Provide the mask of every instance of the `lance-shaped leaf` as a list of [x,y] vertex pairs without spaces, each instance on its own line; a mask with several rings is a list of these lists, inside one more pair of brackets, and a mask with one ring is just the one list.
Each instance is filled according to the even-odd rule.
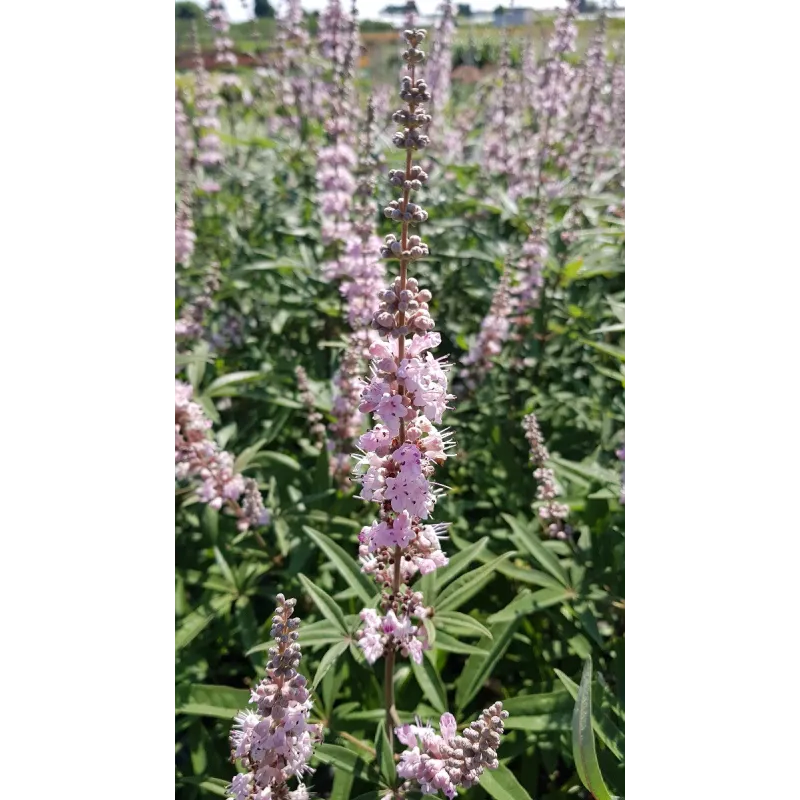
[[574,596],[574,592],[570,589],[560,588],[546,588],[533,592],[524,588],[505,608],[489,617],[489,623],[509,621],[522,616],[527,616],[541,610],[564,602]]
[[517,551],[511,551],[500,556],[459,578],[445,588],[436,601],[436,613],[443,611],[455,611],[464,603],[480,591],[494,576],[497,565],[504,560],[515,555]]
[[[618,760],[624,760],[625,735],[615,724],[608,715],[599,709],[593,709],[592,716],[593,729]],[[579,693],[579,686],[561,671],[556,668],[555,672],[566,688],[573,699],[577,700]]]
[[481,623],[469,615],[460,612],[452,611],[437,612],[434,618],[434,623],[439,630],[444,630],[454,636],[465,635],[469,635],[486,636],[491,638],[491,633],[489,629]]
[[422,663],[418,665],[412,658],[411,665],[416,679],[426,698],[439,713],[447,712],[447,703],[445,687],[434,665],[431,660],[429,651],[424,651]]
[[314,751],[314,757],[320,762],[332,765],[336,769],[344,770],[366,780],[374,781],[376,777],[373,770],[363,756],[341,746],[327,743],[322,743],[315,746]]
[[613,800],[612,796],[604,782],[597,759],[592,723],[592,709],[591,686],[592,664],[590,657],[584,664],[583,672],[573,715],[572,727],[573,753],[579,776],[583,784],[591,793],[596,800]]
[[250,700],[250,694],[248,690],[224,686],[193,684],[187,689],[180,689],[175,693],[178,706],[175,712],[189,715],[208,716],[233,719],[240,710],[244,709]]
[[485,648],[485,654],[481,655],[473,654],[468,658],[462,673],[456,684],[456,703],[459,711],[463,711],[479,690],[509,646],[520,619],[514,621],[496,624],[491,627],[492,639],[484,638],[478,642],[478,647]]
[[371,604],[376,594],[375,584],[365,574],[360,571],[359,563],[354,554],[348,554],[342,547],[325,535],[307,526],[303,526],[304,531],[325,554],[348,584],[365,604]]
[[484,770],[480,780],[480,785],[489,795],[497,800],[533,800],[518,781],[512,772],[501,763],[496,770]]
[[319,664],[311,688],[313,692],[317,687],[328,671],[335,663],[339,656],[349,647],[349,641],[340,641],[328,649]]
[[509,514],[503,513],[502,516],[509,525],[514,533],[516,539],[520,545],[526,548],[542,567],[564,586],[568,586],[569,582],[565,571],[554,554],[547,549],[536,533]]
[[381,773],[381,777],[390,785],[394,783],[395,777],[395,764],[392,745],[386,733],[384,716],[378,724],[375,741],[375,748],[377,756],[376,761]]
[[343,634],[347,634],[347,627],[344,615],[337,603],[322,589],[313,583],[304,574],[299,574],[299,578],[306,592],[310,595],[318,609],[323,615],[330,622]]

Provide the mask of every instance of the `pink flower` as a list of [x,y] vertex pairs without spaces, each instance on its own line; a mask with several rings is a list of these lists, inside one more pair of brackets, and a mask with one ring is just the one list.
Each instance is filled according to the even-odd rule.
[[[399,395],[395,394],[390,396],[384,396],[380,401],[377,406],[376,412],[379,416],[389,431],[396,436],[399,434],[399,422],[407,416],[408,410],[403,402],[403,398]],[[362,403],[361,408],[366,404]]]

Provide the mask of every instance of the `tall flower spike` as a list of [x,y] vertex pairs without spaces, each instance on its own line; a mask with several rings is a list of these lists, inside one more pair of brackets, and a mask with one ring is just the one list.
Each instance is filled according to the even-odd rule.
[[194,251],[195,236],[193,222],[192,195],[192,158],[194,150],[194,138],[180,92],[176,86],[175,106],[176,186],[178,193],[175,216],[175,263],[188,264]]
[[565,540],[571,539],[573,530],[565,521],[569,513],[569,505],[556,502],[559,492],[556,485],[554,471],[544,465],[549,459],[549,453],[545,445],[543,436],[539,427],[537,418],[533,413],[523,418],[523,428],[530,447],[530,453],[531,463],[535,466],[534,477],[538,483],[537,492],[537,500],[542,501],[538,514],[543,527],[550,538]]
[[[193,30],[195,84],[195,128],[199,139],[197,162],[206,170],[215,170],[223,165],[224,159],[221,147],[221,140],[217,133],[221,127],[218,113],[221,102],[211,89],[208,73],[205,69],[195,23]],[[213,193],[220,190],[220,184],[212,177],[207,176],[199,186],[204,192]]]
[[[235,776],[227,789],[227,795],[239,800],[306,800],[308,793],[302,781],[303,774],[314,772],[308,765],[314,744],[322,740],[322,725],[309,724],[308,719],[312,705],[306,679],[298,670],[301,654],[298,629],[301,621],[292,615],[297,601],[278,594],[271,635],[276,645],[270,648],[265,677],[251,693],[251,702],[257,708],[238,712],[230,737],[232,762],[239,760],[246,771]],[[297,776],[299,783],[295,790],[289,790],[287,780]]]
[[503,345],[508,337],[510,326],[509,316],[511,309],[509,290],[509,272],[505,268],[500,282],[494,294],[488,314],[481,323],[481,329],[470,349],[462,361],[464,368],[461,373],[461,378],[468,389],[473,390],[492,367],[493,359],[501,353]]
[[325,444],[325,427],[322,421],[324,417],[315,409],[315,399],[309,383],[307,373],[301,366],[296,366],[295,371],[300,398],[307,412],[307,418],[309,425],[309,429],[314,439],[315,445],[321,450]]
[[441,488],[432,479],[435,467],[451,454],[449,435],[436,429],[449,402],[447,366],[427,352],[441,343],[429,310],[431,292],[421,288],[416,278],[408,276],[408,264],[427,255],[428,248],[419,235],[410,235],[410,227],[428,219],[428,212],[410,199],[428,180],[427,174],[413,162],[414,152],[428,145],[428,137],[419,131],[431,120],[423,106],[432,100],[425,81],[416,78],[416,68],[425,57],[418,47],[426,32],[414,29],[403,32],[409,48],[402,54],[410,73],[402,78],[400,96],[408,105],[394,113],[393,120],[404,125],[392,138],[395,146],[405,151],[405,168],[389,170],[389,183],[403,192],[384,209],[385,216],[400,223],[400,238],[389,234],[380,252],[384,258],[399,261],[399,276],[379,295],[380,303],[371,324],[381,337],[368,348],[373,360],[369,382],[364,382],[359,410],[373,414],[377,424],[360,438],[355,473],[361,484],[360,498],[379,503],[379,519],[362,529],[359,539],[363,571],[373,575],[381,586],[380,613],[368,608],[360,612],[363,623],[359,644],[370,664],[386,655],[385,680],[387,731],[395,718],[393,684],[394,659],[397,651],[421,664],[423,650],[428,646],[422,621],[429,613],[420,594],[407,584],[415,572],[428,572],[447,563],[439,543],[444,526],[428,524]]

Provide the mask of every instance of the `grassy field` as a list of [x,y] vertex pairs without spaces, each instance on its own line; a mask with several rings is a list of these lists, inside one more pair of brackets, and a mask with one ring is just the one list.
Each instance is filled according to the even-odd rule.
[[[241,52],[249,52],[269,48],[275,40],[275,20],[264,19],[255,21],[231,25],[230,38],[234,41],[236,49]],[[469,25],[462,20],[457,28],[456,43],[466,45],[471,40],[479,45],[486,41],[496,45],[501,41],[502,30],[492,25]],[[513,27],[508,30],[515,39],[532,39],[540,50],[546,43],[553,31],[553,17],[543,17],[531,25]],[[390,48],[392,57],[396,58],[396,51],[399,46],[399,35],[396,31],[362,32],[362,40],[368,51],[381,51],[385,47]],[[184,20],[176,20],[175,31],[176,54],[192,50],[191,22]],[[578,53],[583,52],[596,26],[596,21],[578,21]],[[609,19],[607,25],[609,42],[624,41],[625,19]],[[207,24],[200,22],[197,27],[201,45],[205,50],[213,46],[213,31]]]

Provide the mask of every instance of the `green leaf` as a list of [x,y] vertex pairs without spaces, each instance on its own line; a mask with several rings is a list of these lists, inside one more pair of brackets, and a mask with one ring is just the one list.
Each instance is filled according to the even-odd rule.
[[555,712],[568,711],[571,715],[574,705],[574,698],[571,698],[569,693],[562,690],[552,692],[529,695],[517,695],[503,701],[503,708],[509,712],[509,719],[515,715],[546,715]]
[[485,651],[474,645],[463,642],[440,629],[437,630],[436,648],[448,652],[452,652],[460,654],[483,654]]
[[323,763],[329,764],[336,768],[353,774],[358,777],[368,780],[374,780],[374,772],[360,755],[342,746],[324,743],[320,743],[314,749],[314,757]]
[[438,586],[442,588],[455,579],[467,568],[472,561],[479,559],[488,542],[488,537],[484,537],[464,550],[460,551],[450,558],[447,566],[432,573],[436,575]]
[[379,765],[381,776],[389,785],[393,785],[395,778],[395,763],[393,753],[393,749],[385,730],[385,716],[378,724],[376,733],[375,746],[377,757],[377,764]]
[[186,693],[177,692],[179,702],[176,712],[189,715],[208,716],[232,719],[238,712],[246,707],[250,700],[250,692],[245,689],[237,689],[232,687],[197,684],[192,684]]
[[[593,728],[600,738],[619,761],[624,760],[625,736],[610,718],[601,710],[593,710],[592,719]],[[560,670],[556,669],[555,672],[566,688],[573,699],[577,700],[579,693],[579,686]]]
[[304,525],[303,530],[325,554],[345,580],[350,587],[355,591],[362,601],[368,605],[372,603],[376,594],[375,585],[365,574],[360,571],[359,563],[353,555],[349,554],[338,544],[320,532]]
[[461,675],[456,683],[456,704],[459,711],[463,710],[477,693],[509,646],[520,620],[519,618],[510,622],[494,624],[491,629],[493,639],[485,638],[479,641],[478,646],[485,649],[485,654],[481,655],[473,654],[468,658]]
[[529,716],[527,715],[516,715],[510,716],[504,723],[505,728],[509,730],[515,729],[536,732],[559,731],[569,731],[571,728],[571,723],[572,713],[570,709],[552,714],[546,714]]
[[330,796],[330,800],[349,800],[354,782],[354,775],[344,770],[334,770],[333,784]]
[[590,657],[585,662],[573,716],[572,728],[573,734],[573,753],[579,776],[584,786],[589,790],[596,800],[612,800],[612,797],[603,779],[597,759],[592,723],[592,709],[591,686],[592,662]]
[[501,764],[494,770],[484,770],[480,780],[481,787],[496,800],[533,800],[518,781],[512,772],[505,765]]
[[214,778],[208,778],[198,784],[199,788],[211,794],[224,797],[228,796],[226,789],[230,782],[231,781]]
[[238,589],[236,579],[231,569],[218,546],[215,546],[213,549],[215,560],[226,581],[230,584],[230,588],[236,592]]
[[491,637],[491,633],[489,629],[481,623],[469,615],[457,611],[443,612],[437,610],[434,618],[434,622],[439,629],[443,628],[453,635],[474,635]]
[[214,397],[226,394],[228,387],[241,383],[255,380],[262,377],[262,373],[258,371],[241,371],[226,374],[215,379],[205,390],[203,394],[208,397]]
[[436,607],[437,611],[457,610],[461,605],[480,591],[494,576],[497,564],[510,557],[516,555],[516,551],[510,551],[498,557],[465,575],[460,577],[444,589],[436,601]]
[[312,582],[304,574],[299,574],[298,576],[305,590],[310,596],[319,610],[341,633],[346,635],[348,632],[343,612],[335,601],[322,589]]
[[580,337],[579,340],[584,345],[594,348],[600,352],[613,357],[623,362],[625,361],[625,352],[620,348],[603,342],[599,342]]
[[257,460],[259,465],[267,465],[271,462],[284,466],[295,472],[300,472],[302,468],[299,462],[295,459],[283,453],[272,451],[263,451],[258,453]]
[[252,445],[244,449],[237,457],[234,463],[234,470],[240,473],[244,471],[251,462],[253,458],[266,443],[266,439],[262,438]]
[[439,713],[445,713],[447,709],[446,689],[431,659],[430,651],[424,651],[422,664],[417,664],[412,658],[410,663],[416,679],[426,698]]
[[231,595],[224,594],[214,597],[208,605],[191,612],[182,619],[181,624],[176,632],[175,641],[176,652],[181,650],[193,640],[214,618],[228,612],[235,598]]
[[506,607],[488,618],[489,623],[508,621],[521,616],[526,616],[548,607],[562,603],[575,596],[573,590],[560,588],[546,588],[533,592],[524,588]]
[[341,654],[349,647],[349,641],[340,641],[328,649],[321,660],[312,683],[311,690],[315,690],[328,671],[333,665]]
[[569,582],[566,573],[556,557],[546,548],[541,540],[529,527],[523,525],[515,518],[503,512],[502,516],[509,525],[522,546],[526,548],[542,567],[546,570],[564,586],[568,586]]

